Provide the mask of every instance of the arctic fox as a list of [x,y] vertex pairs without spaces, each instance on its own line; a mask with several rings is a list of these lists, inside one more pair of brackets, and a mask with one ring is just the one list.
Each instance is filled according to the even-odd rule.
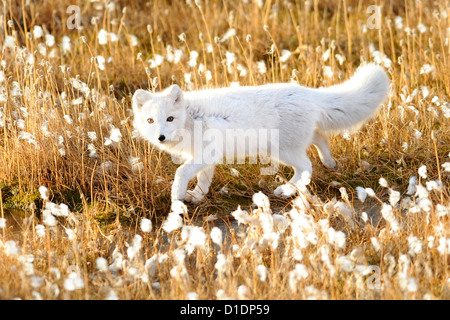
[[[223,162],[224,155],[230,153],[237,157],[250,157],[260,153],[268,153],[268,156],[294,168],[294,174],[288,183],[282,185],[275,189],[274,195],[288,198],[294,195],[308,184],[312,173],[312,165],[307,155],[307,147],[312,144],[317,148],[321,162],[329,169],[336,170],[337,165],[330,152],[327,135],[358,126],[373,116],[382,102],[386,99],[390,86],[390,82],[382,67],[374,64],[366,64],[359,67],[350,79],[338,85],[315,89],[289,83],[224,88],[187,92],[183,92],[178,85],[173,85],[159,93],[153,93],[140,89],[135,92],[132,99],[135,127],[141,136],[157,147],[174,155],[182,156],[185,162],[177,169],[173,183],[171,197],[172,203],[179,200],[195,202],[202,200],[209,189],[214,173],[215,165]],[[232,139],[224,139],[230,131],[239,132],[246,130],[275,133],[272,138],[258,141],[257,148],[252,148],[247,145],[249,137],[242,138],[239,133],[234,135]],[[197,175],[197,186],[192,190],[187,192],[188,182]],[[199,136],[209,130],[214,130],[214,139]],[[252,135],[257,138],[266,135]]]

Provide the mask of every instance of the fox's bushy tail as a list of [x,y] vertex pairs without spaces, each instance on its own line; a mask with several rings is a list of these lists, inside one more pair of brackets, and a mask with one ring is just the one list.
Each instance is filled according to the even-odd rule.
[[341,84],[325,88],[317,89],[318,97],[317,105],[318,103],[322,110],[322,114],[317,124],[319,130],[338,132],[343,130],[357,127],[373,116],[379,107],[386,99],[389,91],[390,83],[388,76],[381,66],[374,64],[367,64],[359,67],[351,78]]

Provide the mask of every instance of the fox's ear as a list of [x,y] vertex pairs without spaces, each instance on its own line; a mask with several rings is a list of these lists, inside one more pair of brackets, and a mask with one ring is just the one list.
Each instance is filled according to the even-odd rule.
[[147,91],[142,89],[138,89],[134,94],[132,99],[133,109],[140,109],[145,102],[148,101],[151,97],[151,96],[150,92]]
[[172,85],[168,88],[165,91],[170,98],[172,98],[175,104],[176,105],[182,102],[183,100],[183,93],[181,89],[178,85],[174,84],[175,85]]

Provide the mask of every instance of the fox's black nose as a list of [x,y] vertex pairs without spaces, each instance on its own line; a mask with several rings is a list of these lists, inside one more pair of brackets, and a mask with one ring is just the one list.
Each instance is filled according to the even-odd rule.
[[161,142],[165,140],[165,136],[164,135],[160,135],[158,139],[160,140],[158,141],[162,141]]

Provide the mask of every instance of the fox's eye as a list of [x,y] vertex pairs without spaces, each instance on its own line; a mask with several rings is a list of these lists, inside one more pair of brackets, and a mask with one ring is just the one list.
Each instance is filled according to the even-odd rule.
[[171,116],[167,118],[167,122],[171,122],[175,119],[173,118],[175,117]]
[[155,121],[151,118],[148,118],[147,121],[150,125],[151,124]]

